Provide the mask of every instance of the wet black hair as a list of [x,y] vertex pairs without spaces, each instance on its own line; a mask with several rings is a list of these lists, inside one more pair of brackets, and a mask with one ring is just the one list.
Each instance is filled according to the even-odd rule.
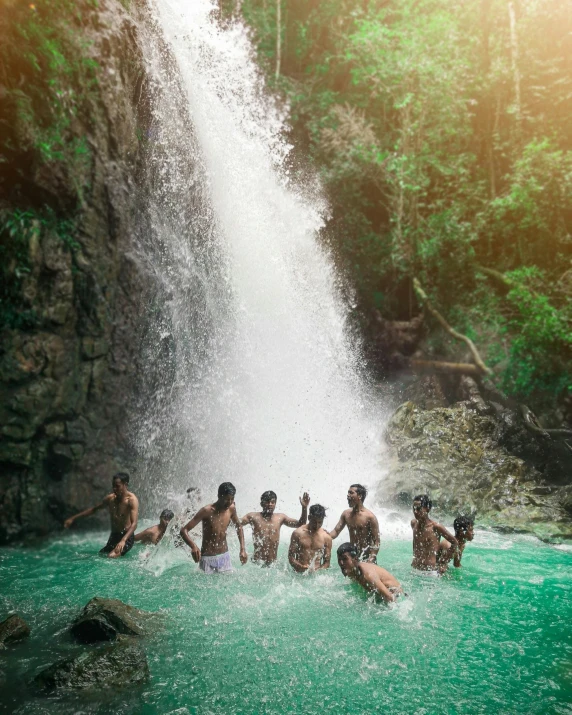
[[318,504],[315,504],[310,507],[309,512],[309,516],[319,518],[325,518],[326,513],[326,509],[322,505]]
[[232,483],[228,482],[223,482],[218,488],[218,497],[221,498],[221,497],[229,494],[233,496],[236,494],[236,488]]
[[425,494],[423,495],[418,495],[414,497],[413,502],[417,501],[421,502],[421,506],[428,509],[429,510],[431,510],[432,506],[432,502],[429,496]]
[[367,490],[363,485],[359,484],[352,484],[349,488],[354,488],[358,495],[362,501],[362,503],[364,502],[367,495]]
[[469,528],[474,525],[474,517],[467,515],[461,515],[454,520],[454,528],[455,534],[460,533],[466,534]]
[[174,512],[168,509],[164,509],[161,513],[160,515],[160,519],[164,519],[168,521],[170,521],[174,516]]
[[128,485],[130,479],[129,474],[121,472],[119,472],[114,475],[112,479],[112,483],[117,479],[118,479],[124,484]]
[[277,500],[277,496],[275,492],[270,490],[264,492],[261,496],[261,502],[264,503],[271,501],[272,499]]
[[353,558],[359,558],[359,551],[358,546],[349,542],[346,542],[339,546],[337,550],[337,554],[338,558],[345,553],[350,553]]

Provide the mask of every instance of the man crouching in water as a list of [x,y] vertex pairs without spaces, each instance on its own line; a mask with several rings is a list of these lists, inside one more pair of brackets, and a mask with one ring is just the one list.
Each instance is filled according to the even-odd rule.
[[69,528],[77,519],[89,516],[101,509],[108,508],[111,522],[111,533],[106,545],[100,550],[100,554],[107,554],[110,559],[125,555],[132,547],[134,543],[134,535],[137,525],[139,504],[136,496],[128,491],[129,475],[124,473],[117,473],[112,480],[112,493],[106,496],[100,504],[85,510],[67,519],[64,523],[64,528]]
[[323,506],[316,504],[309,508],[309,517],[308,524],[300,527],[293,532],[288,555],[289,562],[295,571],[302,573],[311,570],[315,571],[330,568],[332,540],[328,533],[322,527],[326,511]]
[[261,565],[268,566],[276,562],[280,536],[280,530],[282,526],[297,528],[305,524],[307,520],[307,510],[310,498],[306,491],[300,499],[302,510],[300,518],[296,520],[282,513],[274,513],[277,501],[277,495],[272,491],[267,491],[262,494],[260,503],[262,508],[262,512],[252,512],[245,515],[241,520],[241,525],[251,524],[253,532],[254,553],[253,560]]
[[411,565],[415,569],[427,572],[435,577],[440,575],[437,561],[440,548],[440,540],[443,536],[450,544],[452,549],[456,552],[458,548],[457,539],[444,527],[428,518],[432,506],[432,502],[428,495],[417,495],[413,501],[413,508],[414,518],[411,522],[413,533],[413,560]]
[[368,562],[360,562],[360,551],[357,545],[347,542],[337,549],[338,564],[344,576],[356,582],[369,592],[375,594],[387,603],[391,603],[404,593],[398,580],[390,573],[378,565]]
[[170,522],[174,518],[174,513],[168,509],[161,511],[159,524],[148,528],[136,534],[134,538],[135,542],[140,542],[144,544],[157,545],[163,537],[168,527]]
[[[184,541],[191,549],[193,560],[198,563],[201,570],[206,573],[228,573],[233,571],[226,538],[226,533],[231,519],[236,529],[240,546],[240,558],[241,564],[246,564],[248,557],[245,547],[243,530],[237,515],[234,499],[237,490],[231,482],[225,482],[219,486],[217,501],[200,509],[190,521],[180,529],[180,534]],[[188,532],[202,522],[203,537],[201,550],[191,538]]]

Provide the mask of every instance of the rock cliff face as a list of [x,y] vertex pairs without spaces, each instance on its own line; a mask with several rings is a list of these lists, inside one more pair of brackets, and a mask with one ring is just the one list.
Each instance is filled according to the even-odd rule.
[[8,2],[0,26],[6,72],[0,78],[2,142],[0,169],[0,248],[4,271],[0,307],[0,542],[55,529],[73,511],[84,508],[103,496],[115,471],[130,468],[132,458],[126,431],[126,398],[133,390],[143,279],[129,252],[133,238],[136,177],[141,155],[142,122],[137,110],[144,74],[135,25],[121,3],[114,0],[85,1],[47,0],[37,6]]

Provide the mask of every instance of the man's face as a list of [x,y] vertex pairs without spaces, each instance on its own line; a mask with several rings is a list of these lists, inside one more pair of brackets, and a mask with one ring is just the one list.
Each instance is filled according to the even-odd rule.
[[338,563],[341,570],[344,576],[348,576],[352,573],[356,566],[357,559],[348,552],[345,552],[338,557]]
[[165,529],[167,528],[170,521],[170,519],[166,519],[165,517],[160,517],[160,524],[163,529]]
[[323,524],[324,518],[324,517],[313,516],[309,516],[308,524],[313,530],[317,530],[321,528]]
[[348,489],[347,498],[348,504],[351,508],[352,507],[356,506],[359,502],[359,496],[355,488],[351,487]]
[[226,494],[221,496],[219,500],[224,508],[229,508],[234,502],[234,495],[230,494]]
[[465,535],[465,539],[468,541],[472,541],[474,537],[474,527],[471,523],[468,528]]
[[119,497],[123,496],[127,490],[126,486],[119,478],[115,478],[112,483],[112,489],[115,495]]
[[429,513],[429,508],[422,506],[420,501],[413,501],[413,513],[416,519],[422,518],[426,518]]
[[276,507],[276,499],[272,499],[268,501],[262,501],[261,503],[262,511],[267,514],[273,514],[274,511]]

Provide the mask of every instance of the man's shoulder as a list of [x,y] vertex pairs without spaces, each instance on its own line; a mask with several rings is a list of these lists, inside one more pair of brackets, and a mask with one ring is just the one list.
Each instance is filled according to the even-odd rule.
[[326,542],[334,543],[333,542],[332,538],[330,535],[328,531],[322,528],[321,531],[324,538]]
[[127,496],[130,501],[138,502],[138,499],[136,495],[132,492],[127,492]]
[[371,519],[375,519],[377,522],[377,518],[375,514],[371,510],[364,507],[365,514],[367,518]]

